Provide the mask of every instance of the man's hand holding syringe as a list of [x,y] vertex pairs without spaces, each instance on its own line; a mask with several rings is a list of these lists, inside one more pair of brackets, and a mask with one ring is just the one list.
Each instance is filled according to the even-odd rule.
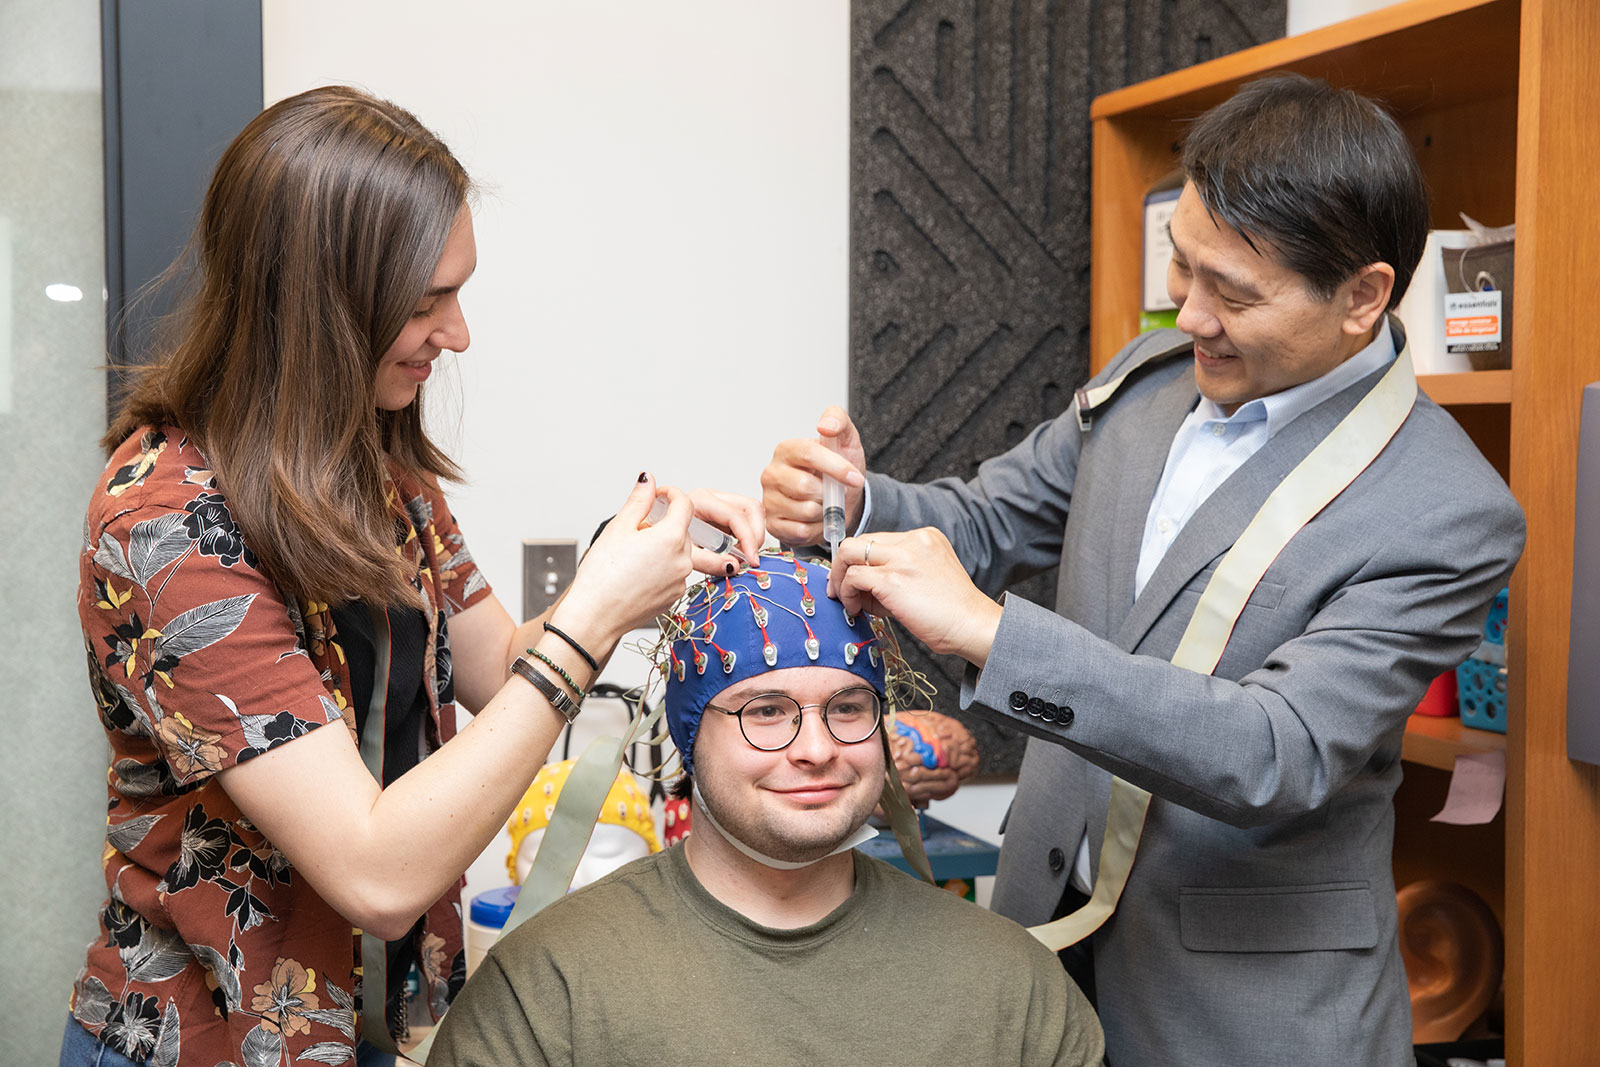
[[782,543],[793,545],[813,545],[826,542],[835,556],[840,542],[861,522],[865,487],[865,456],[857,430],[842,407],[830,406],[817,422],[817,438],[793,438],[780,443],[762,477],[767,530]]

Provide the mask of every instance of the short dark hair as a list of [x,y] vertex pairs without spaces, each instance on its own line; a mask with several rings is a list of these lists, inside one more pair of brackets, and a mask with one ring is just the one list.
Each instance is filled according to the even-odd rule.
[[1376,103],[1352,91],[1296,74],[1279,74],[1252,81],[1196,121],[1183,142],[1182,168],[1214,220],[1226,222],[1260,252],[1259,242],[1270,246],[1284,264],[1304,278],[1313,293],[1325,300],[1362,267],[1381,260],[1396,272],[1389,308],[1396,306],[1408,287],[1425,244],[1429,221],[1427,189],[1411,146],[1391,115]]

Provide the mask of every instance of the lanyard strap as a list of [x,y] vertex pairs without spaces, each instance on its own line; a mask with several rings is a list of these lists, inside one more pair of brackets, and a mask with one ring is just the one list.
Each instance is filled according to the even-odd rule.
[[[633,722],[626,739],[603,737],[592,740],[566,780],[532,866],[499,938],[566,893],[618,772],[626,746],[660,720],[661,708]],[[361,1039],[377,1049],[425,1065],[436,1029],[408,1052],[400,1053],[387,1026],[387,944],[363,931],[361,945],[363,980]],[[390,643],[380,640],[372,699],[361,739],[362,758],[381,783],[382,751]],[[380,620],[375,613],[375,628]]]
[[[387,699],[389,683],[392,638],[386,609],[368,604],[373,633],[374,667],[368,710],[359,740],[359,750],[364,764],[382,789]],[[387,943],[363,930],[361,937],[362,985],[361,1038],[384,1052],[394,1054],[398,1051],[387,1026]]]
[[[497,940],[566,892],[601,813],[607,795],[616,778],[626,745],[617,738],[601,737],[591,741],[565,781],[532,866]],[[401,1055],[407,1063],[426,1064],[437,1029],[433,1028],[415,1047],[399,1054],[380,1018],[375,1020],[370,1000],[363,999],[363,1038],[381,1050]],[[363,934],[363,963],[365,975],[374,975],[374,960],[381,976],[385,958],[383,942]],[[650,716],[653,723],[660,710]]]
[[1086,433],[1091,429],[1094,411],[1112,397],[1129,377],[1152,364],[1192,349],[1193,339],[1185,337],[1181,343],[1149,352],[1118,376],[1096,386],[1087,386],[1077,389],[1074,396],[1074,410],[1080,429]]
[[908,865],[916,875],[929,884],[936,884],[921,835],[921,825],[915,809],[903,784],[888,738],[889,731],[893,728],[891,722],[884,722],[882,733],[886,764],[886,780],[880,801],[880,805],[886,816]]
[[[1171,662],[1203,675],[1214,672],[1239,617],[1260,580],[1292,538],[1372,463],[1403,424],[1415,401],[1417,389],[1408,346],[1403,349],[1378,383],[1272,492],[1223,559],[1199,600]],[[1145,790],[1114,776],[1096,881],[1089,901],[1075,911],[1055,921],[1030,928],[1035,937],[1055,951],[1076,943],[1096,931],[1113,913],[1130,875],[1151,795]]]

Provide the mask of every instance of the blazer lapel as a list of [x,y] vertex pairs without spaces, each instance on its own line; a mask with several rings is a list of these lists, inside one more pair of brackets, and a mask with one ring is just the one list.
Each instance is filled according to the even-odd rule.
[[[1131,653],[1192,579],[1232,546],[1274,489],[1379,380],[1387,366],[1298,417],[1279,431],[1232,475],[1200,506],[1170,547],[1114,636],[1115,643]],[[1131,544],[1136,559],[1142,535],[1143,514],[1136,526],[1118,526],[1130,534],[1123,539]],[[1155,488],[1154,483],[1142,489],[1143,508],[1147,511]]]
[[1133,593],[1145,521],[1168,456],[1173,438],[1199,397],[1192,373],[1182,373],[1163,385],[1152,397],[1147,409],[1148,416],[1138,420],[1132,432],[1138,436],[1129,441],[1116,443],[1125,452],[1118,473],[1123,483],[1118,499],[1109,553],[1110,595],[1114,619],[1120,618],[1134,599]]

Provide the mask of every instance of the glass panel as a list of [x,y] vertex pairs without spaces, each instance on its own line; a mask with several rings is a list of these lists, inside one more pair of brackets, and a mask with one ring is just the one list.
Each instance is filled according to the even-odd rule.
[[0,301],[0,626],[0,642],[11,665],[0,701],[7,730],[0,851],[5,860],[6,916],[0,931],[0,1001],[7,1006],[7,1062],[56,1063],[71,982],[81,964],[106,887],[98,861],[104,833],[106,745],[87,686],[83,646],[76,615],[77,554],[87,497],[103,462],[96,443],[105,426],[103,217],[99,0],[3,0],[0,4]]

